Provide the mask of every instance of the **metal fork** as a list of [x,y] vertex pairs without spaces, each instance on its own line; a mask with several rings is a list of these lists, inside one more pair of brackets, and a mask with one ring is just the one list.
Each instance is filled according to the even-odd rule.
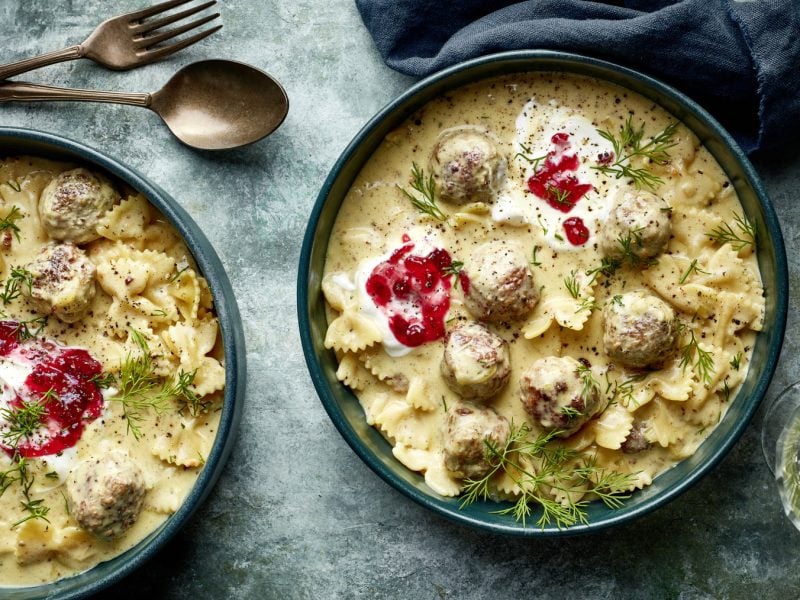
[[71,46],[62,50],[48,53],[6,65],[0,66],[0,80],[51,64],[85,57],[113,70],[125,70],[149,63],[170,55],[209,36],[221,28],[221,24],[202,31],[169,45],[159,45],[205,24],[219,17],[219,13],[208,15],[182,25],[159,32],[158,30],[202,11],[216,4],[216,0],[210,0],[197,6],[154,20],[144,20],[194,0],[170,0],[151,7],[111,18],[100,24],[82,44]]

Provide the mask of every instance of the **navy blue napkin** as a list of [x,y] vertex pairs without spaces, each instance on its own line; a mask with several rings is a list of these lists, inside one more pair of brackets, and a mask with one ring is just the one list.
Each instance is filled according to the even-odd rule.
[[423,76],[469,58],[505,50],[522,49],[546,49],[568,51],[608,60],[642,71],[677,87],[715,115],[747,151],[785,146],[800,135],[800,0],[620,0],[610,3],[575,0],[530,0],[516,3],[506,0],[356,0],[357,7],[383,58],[390,67],[410,75]]

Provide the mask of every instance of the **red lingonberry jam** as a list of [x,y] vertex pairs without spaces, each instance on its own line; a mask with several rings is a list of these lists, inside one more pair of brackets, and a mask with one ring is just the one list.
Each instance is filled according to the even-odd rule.
[[563,227],[568,240],[572,245],[579,246],[585,244],[588,240],[591,234],[580,217],[570,217],[563,222]]
[[[390,254],[389,259],[375,266],[366,282],[366,290],[375,304],[388,319],[390,329],[399,342],[409,347],[415,347],[444,337],[446,315],[450,305],[451,275],[445,271],[453,264],[449,253],[443,249],[436,248],[424,256],[413,254],[414,243],[408,242]],[[462,284],[468,280],[461,278]]]
[[[97,384],[91,380],[102,373],[102,365],[84,349],[59,346],[52,341],[40,340],[20,343],[18,339],[19,323],[12,321],[0,321],[0,356],[6,361],[31,369],[21,388],[13,391],[16,397],[7,403],[10,410],[23,408],[24,404],[43,403],[42,428],[29,437],[23,438],[17,443],[17,451],[21,457],[34,457],[55,454],[75,445],[82,435],[84,424],[97,418],[102,412],[104,401]],[[3,440],[0,447],[11,456],[15,450]]]
[[561,132],[554,135],[550,138],[554,148],[549,151],[544,162],[528,180],[528,187],[531,192],[548,203],[552,207],[564,213],[569,213],[583,196],[592,189],[592,185],[580,182],[572,172],[576,171],[579,166],[579,160],[577,154],[567,154],[570,147],[569,134]]

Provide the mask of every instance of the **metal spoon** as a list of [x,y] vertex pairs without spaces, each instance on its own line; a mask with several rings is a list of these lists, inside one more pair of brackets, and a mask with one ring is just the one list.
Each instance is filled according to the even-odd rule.
[[209,60],[190,64],[176,73],[161,90],[153,93],[124,93],[60,88],[10,81],[0,83],[0,102],[63,100],[117,103],[145,107],[157,113],[176,137],[186,145],[203,150],[215,150],[235,148],[257,141],[271,133],[282,123],[288,111],[288,98],[281,84],[262,70],[239,62],[223,60]]

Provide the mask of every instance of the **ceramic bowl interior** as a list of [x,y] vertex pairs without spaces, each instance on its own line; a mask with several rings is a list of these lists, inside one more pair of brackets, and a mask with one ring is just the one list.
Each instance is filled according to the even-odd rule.
[[[322,402],[337,428],[356,453],[384,480],[420,504],[454,521],[500,533],[527,536],[570,535],[624,523],[669,502],[702,477],[726,454],[744,430],[766,392],[780,351],[786,322],[788,279],[784,244],[774,210],[750,162],[725,130],[697,104],[673,89],[640,73],[596,59],[548,51],[514,51],[476,59],[442,71],[420,82],[380,111],[355,137],[334,166],[321,191],[311,215],[302,250],[298,281],[298,307],[302,341],[310,373]],[[361,167],[389,132],[430,100],[460,86],[497,75],[534,71],[570,72],[612,82],[655,101],[692,130],[720,164],[737,191],[747,217],[756,224],[760,235],[757,254],[766,294],[765,330],[757,337],[749,373],[723,421],[692,456],[656,478],[653,484],[626,500],[623,507],[612,511],[599,502],[590,503],[588,522],[560,530],[554,525],[540,528],[535,525],[536,513],[525,528],[510,516],[493,514],[499,507],[494,502],[476,503],[460,511],[458,499],[440,497],[427,487],[422,476],[405,468],[392,456],[391,447],[378,431],[367,425],[356,396],[336,379],[337,360],[323,345],[327,325],[321,281],[328,240],[341,202]]]
[[230,283],[221,262],[204,234],[179,204],[160,188],[135,171],[103,153],[74,141],[38,131],[0,127],[0,156],[29,155],[73,162],[102,172],[140,192],[166,217],[184,238],[212,292],[224,346],[226,386],[218,433],[205,465],[181,507],[158,528],[128,551],[81,574],[41,586],[18,588],[0,587],[0,597],[23,600],[45,597],[63,599],[84,597],[104,589],[132,572],[153,556],[184,525],[207,496],[221,473],[225,462],[232,448],[242,411],[246,377],[244,335],[240,316]]

